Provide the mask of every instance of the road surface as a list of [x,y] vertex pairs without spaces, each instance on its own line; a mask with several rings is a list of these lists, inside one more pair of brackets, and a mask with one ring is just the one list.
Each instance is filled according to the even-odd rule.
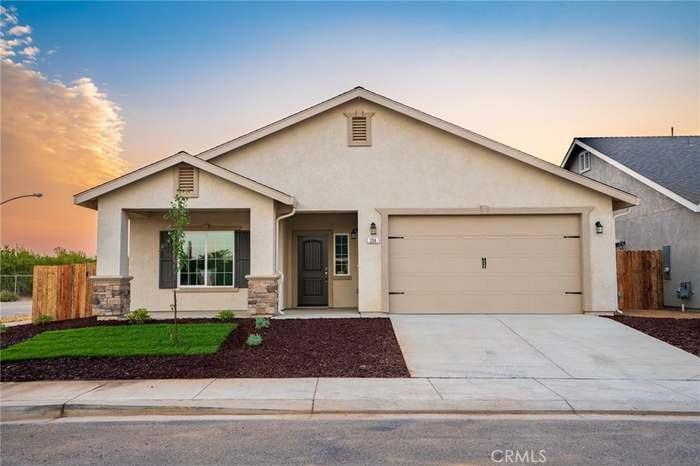
[[0,303],[0,317],[6,318],[21,315],[26,315],[29,320],[31,318],[32,306],[32,300],[30,299],[23,298],[19,300],[12,302],[4,302]]
[[387,464],[564,464],[570,465],[643,464],[685,465],[697,463],[700,452],[700,418],[598,417],[594,418],[560,417],[501,417],[408,418],[386,419],[262,419],[149,421],[72,422],[58,421],[36,424],[4,424],[1,433],[3,466],[19,464]]

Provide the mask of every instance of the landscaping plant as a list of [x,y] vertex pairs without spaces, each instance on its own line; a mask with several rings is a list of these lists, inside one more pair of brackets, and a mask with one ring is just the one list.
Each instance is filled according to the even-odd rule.
[[4,333],[7,329],[7,325],[6,327],[5,323],[0,322],[0,333]]
[[251,334],[247,337],[246,344],[249,347],[255,347],[261,345],[263,341],[263,337],[259,334]]
[[7,302],[16,301],[19,299],[18,295],[11,291],[7,290],[2,290],[0,293],[0,302]]
[[268,328],[272,325],[269,318],[261,317],[256,317],[255,320],[255,329],[257,330],[261,329]]
[[44,324],[49,323],[55,320],[52,316],[45,314],[40,314],[36,319],[34,323],[39,324]]
[[140,308],[130,312],[126,316],[127,320],[132,324],[142,324],[152,319],[147,309],[143,308]]
[[[169,222],[168,235],[170,244],[176,267],[177,272],[181,272],[182,268],[189,258],[185,249],[185,228],[190,224],[190,218],[187,206],[187,198],[178,192],[163,219]],[[171,333],[171,337],[174,344],[178,344],[177,314],[177,283],[173,283],[173,304],[171,305],[174,315],[174,322]],[[174,280],[177,280],[178,274],[174,274]]]
[[229,310],[223,310],[218,313],[216,317],[220,320],[224,322],[230,322],[234,320],[235,318],[235,314],[233,311]]

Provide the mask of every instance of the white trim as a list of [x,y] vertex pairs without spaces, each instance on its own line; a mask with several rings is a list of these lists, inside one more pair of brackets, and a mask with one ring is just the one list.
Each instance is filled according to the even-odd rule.
[[591,153],[588,151],[584,151],[579,153],[578,157],[579,165],[579,173],[582,174],[587,172],[591,170]]
[[[634,178],[639,181],[660,193],[666,196],[694,212],[700,212],[700,204],[695,204],[691,201],[683,197],[655,182],[651,180],[601,152],[575,138],[574,143],[598,157],[602,160]],[[563,163],[566,163],[573,147],[573,143],[568,153]]]
[[294,197],[234,172],[208,162],[185,152],[180,152],[133,171],[107,182],[82,192],[74,195],[74,203],[86,207],[97,208],[94,201],[101,196],[132,183],[171,167],[175,166],[181,163],[186,163],[226,180],[243,187],[288,205],[294,205],[295,201]]
[[235,238],[238,230],[212,230],[218,232],[232,233],[231,255],[232,257],[232,285],[211,285],[207,284],[208,278],[208,234],[212,231],[208,230],[185,230],[185,233],[203,233],[205,238],[204,245],[204,285],[181,285],[181,272],[180,267],[177,267],[177,289],[181,289],[185,290],[190,289],[208,289],[235,288]]
[[556,165],[533,156],[428,114],[360,87],[358,87],[256,130],[217,146],[197,154],[200,159],[209,160],[262,138],[355,99],[361,98],[432,126],[459,137],[515,159],[519,161],[593,190],[607,195],[621,202],[623,207],[637,205],[639,201],[637,197],[631,194],[562,168]]
[[[333,250],[333,275],[340,277],[346,277],[351,276],[350,269],[350,234],[346,233],[334,233]],[[341,274],[336,273],[336,263],[337,259],[336,254],[336,242],[338,236],[345,236],[347,239],[346,246],[347,244],[347,273]]]

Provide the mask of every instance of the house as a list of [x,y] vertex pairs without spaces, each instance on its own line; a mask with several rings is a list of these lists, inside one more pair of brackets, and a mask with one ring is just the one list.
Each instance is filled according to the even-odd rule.
[[[638,250],[662,250],[664,277],[664,302],[665,306],[680,307],[682,303],[691,308],[700,308],[700,136],[670,136],[666,137],[587,137],[574,139],[562,164],[563,168],[637,195],[641,205],[629,211],[624,210],[615,215],[616,243],[619,249]],[[676,294],[682,283],[688,282],[696,288],[690,299],[680,300]]]
[[[107,317],[143,306],[156,315],[168,315],[175,280],[178,284],[178,304],[184,315],[230,309],[264,315],[288,308],[358,309],[361,313],[549,313],[611,312],[616,309],[616,293],[613,212],[637,204],[636,196],[569,171],[372,92],[358,87],[252,132],[195,155],[180,152],[76,195],[73,202],[98,211],[97,274],[93,279],[95,312]],[[163,215],[177,190],[188,196],[192,222],[187,236],[189,259],[177,273],[169,248]],[[606,226],[597,234],[596,222]]]

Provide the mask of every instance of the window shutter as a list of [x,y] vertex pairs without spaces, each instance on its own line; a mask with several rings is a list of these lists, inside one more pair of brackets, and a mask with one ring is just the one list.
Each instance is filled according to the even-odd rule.
[[160,231],[160,240],[159,277],[159,288],[164,289],[169,289],[176,288],[176,282],[177,276],[176,265],[170,239],[167,231]]
[[234,286],[238,288],[247,288],[248,286],[245,276],[250,273],[250,231],[237,231],[235,234],[235,249]]
[[177,179],[177,191],[185,195],[192,196],[197,196],[197,191],[196,168],[190,165],[183,164],[178,166]]

